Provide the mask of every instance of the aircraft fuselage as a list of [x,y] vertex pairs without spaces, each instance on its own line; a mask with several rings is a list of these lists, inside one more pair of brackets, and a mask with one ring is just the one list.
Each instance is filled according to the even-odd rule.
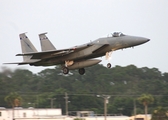
[[38,62],[33,64],[33,65],[38,66],[47,66],[60,64],[64,64],[66,60],[71,61],[79,61],[83,60],[90,59],[103,56],[107,53],[106,52],[114,51],[120,49],[128,48],[129,47],[133,47],[144,43],[150,40],[149,39],[141,37],[131,36],[124,35],[126,36],[112,37],[108,37],[100,38],[96,40],[86,44],[82,45],[73,47],[75,51],[75,47],[88,46],[89,46],[88,48],[78,51],[77,52],[73,52],[69,54],[64,56],[64,55],[60,57],[55,57],[44,60]]

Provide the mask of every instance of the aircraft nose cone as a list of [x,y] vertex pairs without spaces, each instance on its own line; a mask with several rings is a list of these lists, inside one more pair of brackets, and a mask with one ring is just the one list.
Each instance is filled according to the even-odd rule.
[[151,40],[148,38],[139,37],[138,39],[137,37],[137,41],[140,45],[141,44],[145,43]]
[[146,38],[144,38],[144,43],[150,41],[150,39]]
[[148,40],[146,42],[150,41],[150,39],[146,39]]

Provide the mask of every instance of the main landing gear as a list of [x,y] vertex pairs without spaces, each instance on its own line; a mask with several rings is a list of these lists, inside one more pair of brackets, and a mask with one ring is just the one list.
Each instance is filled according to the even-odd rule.
[[68,74],[69,73],[69,69],[67,67],[63,67],[62,71],[63,71],[64,74]]
[[84,68],[80,68],[78,71],[80,75],[83,75],[85,73],[85,69]]
[[[69,69],[67,67],[63,67],[62,70],[64,74],[68,74],[69,73]],[[80,75],[83,75],[85,73],[85,69],[84,68],[80,68],[78,71]]]
[[65,65],[62,69],[62,70],[64,74],[68,74],[69,72],[68,66],[70,66],[74,64],[74,61],[65,61]]

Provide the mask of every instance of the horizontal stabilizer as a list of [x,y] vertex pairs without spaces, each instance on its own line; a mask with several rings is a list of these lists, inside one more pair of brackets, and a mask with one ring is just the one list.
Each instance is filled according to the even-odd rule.
[[[81,46],[73,47],[68,49],[54,50],[47,51],[37,52],[32,52],[20,54],[15,55],[18,56],[30,56],[31,60],[34,59],[43,59],[47,58],[48,60],[48,58],[57,57],[69,54],[73,52],[82,50],[87,48],[91,46],[89,45],[83,45],[85,46]],[[43,56],[47,56],[48,57],[43,57]]]
[[34,61],[23,62],[19,62],[7,63],[2,63],[5,64],[15,64],[22,65],[34,63],[40,61],[38,60],[32,60]]

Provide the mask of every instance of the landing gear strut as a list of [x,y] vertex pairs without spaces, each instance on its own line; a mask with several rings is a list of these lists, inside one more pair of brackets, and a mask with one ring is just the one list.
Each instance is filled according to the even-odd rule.
[[80,75],[83,75],[85,73],[85,69],[84,68],[80,68],[78,71]]
[[68,74],[69,72],[68,66],[70,66],[74,64],[74,61],[68,61],[70,60],[66,61],[65,60],[65,65],[62,69],[62,70],[64,74]]
[[[106,60],[110,61],[111,57],[112,51],[110,52],[106,52],[105,58],[106,56]],[[111,63],[108,63],[107,66],[107,68],[111,68]]]

